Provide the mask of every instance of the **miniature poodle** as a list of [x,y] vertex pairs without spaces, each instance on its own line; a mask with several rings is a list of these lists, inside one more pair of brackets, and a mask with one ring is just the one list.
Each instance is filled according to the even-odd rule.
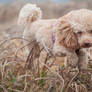
[[[67,56],[67,58],[71,64],[72,66],[76,66],[77,62],[78,64],[78,59],[79,59],[77,54],[76,53],[77,50],[80,49],[84,48],[88,48],[92,46],[92,11],[87,9],[83,9],[77,10],[72,11],[65,15],[57,19],[41,19],[42,17],[42,12],[39,7],[38,7],[34,4],[26,4],[20,11],[18,20],[18,24],[23,26],[25,27],[23,35],[23,37],[31,42],[33,41],[37,42],[41,50],[43,48],[49,53],[53,53],[53,55],[66,56]],[[30,44],[27,48],[29,53],[31,46]],[[23,43],[26,44],[26,42]]]

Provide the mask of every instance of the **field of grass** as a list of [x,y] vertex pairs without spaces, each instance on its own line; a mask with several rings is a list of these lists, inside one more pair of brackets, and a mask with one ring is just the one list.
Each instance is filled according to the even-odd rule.
[[[16,3],[4,5],[0,5],[0,92],[92,92],[92,61],[91,59],[88,65],[88,69],[80,71],[76,68],[72,68],[69,66],[65,67],[65,65],[64,65],[66,57],[60,58],[62,57],[56,57],[56,59],[54,59],[51,57],[48,61],[44,61],[46,60],[47,53],[44,51],[41,52],[39,60],[37,59],[36,58],[30,66],[30,68],[28,68],[25,66],[27,57],[26,54],[26,49],[24,45],[23,44],[23,40],[25,39],[22,39],[23,28],[18,27],[16,22],[20,8],[25,4],[23,3],[16,2]],[[82,4],[78,3],[71,2],[67,4],[62,4],[48,2],[50,3],[39,3],[38,6],[40,6],[43,11],[43,18],[56,18],[60,17],[70,11],[74,9],[87,8],[92,9],[92,4],[89,2],[83,2]]]

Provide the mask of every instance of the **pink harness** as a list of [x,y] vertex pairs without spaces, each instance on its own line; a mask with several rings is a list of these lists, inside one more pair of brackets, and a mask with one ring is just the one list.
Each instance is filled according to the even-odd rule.
[[55,42],[55,38],[53,34],[53,31],[52,34],[51,38],[53,45]]
[[[51,38],[53,45],[55,42],[55,37],[52,31],[52,35]],[[53,23],[53,27],[55,27],[57,23],[57,21],[54,25]]]

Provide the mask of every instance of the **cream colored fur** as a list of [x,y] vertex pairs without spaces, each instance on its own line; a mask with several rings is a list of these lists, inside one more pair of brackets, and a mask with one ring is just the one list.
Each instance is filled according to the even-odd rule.
[[[63,56],[61,55],[66,55],[73,66],[77,66],[76,65],[78,61],[78,57],[76,53],[74,52],[78,49],[87,48],[91,46],[92,44],[92,36],[91,32],[92,28],[92,11],[87,9],[82,9],[69,12],[69,13],[62,17],[57,19],[41,19],[42,15],[41,9],[36,6],[37,5],[30,4],[26,4],[21,10],[19,15],[18,24],[24,26],[25,28],[24,32],[23,37],[31,42],[33,40],[34,40],[38,43],[40,47],[45,49],[49,54],[50,50],[54,55],[58,55]],[[29,52],[31,47],[31,46],[28,46],[27,48]],[[85,46],[85,43],[89,43],[89,46]],[[53,40],[52,38],[52,36],[54,36]],[[53,41],[54,40],[55,40],[54,44]],[[24,44],[26,44],[25,42]]]

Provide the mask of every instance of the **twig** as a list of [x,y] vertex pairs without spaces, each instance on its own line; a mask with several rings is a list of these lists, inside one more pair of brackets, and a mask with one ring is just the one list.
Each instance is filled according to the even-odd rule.
[[78,71],[75,75],[70,81],[68,84],[67,89],[67,91],[73,81],[78,75],[79,73],[79,69],[77,67],[77,71]]
[[25,45],[20,48],[18,48],[15,52],[15,58],[17,55],[18,51],[24,48],[32,43],[33,41]]
[[86,87],[82,84],[81,85],[84,89],[85,87],[86,92],[87,92],[87,91]]
[[26,75],[22,75],[18,77],[18,80],[24,77],[32,77],[32,75],[28,75],[24,74]]
[[26,92],[27,90],[27,77],[26,79],[27,75],[27,71],[26,73],[25,80],[24,79],[25,83],[25,84],[23,92]]
[[[13,91],[16,92],[22,92],[24,91],[15,90],[17,89],[8,88],[8,89]],[[7,92],[8,92],[8,91],[7,90]]]
[[32,67],[33,61],[37,58],[39,58],[40,54],[40,48],[37,42],[35,40],[34,43],[31,44],[33,45],[27,58],[25,67],[28,68],[26,67],[30,68],[31,65]]
[[42,78],[37,78],[34,80],[44,80],[42,79],[46,80],[44,79],[50,79],[46,77]]
[[24,40],[28,42],[31,42],[26,39],[19,37],[12,37],[14,38],[9,38],[5,40],[0,43],[0,47],[5,43],[8,41],[16,39],[20,39]]
[[[31,50],[27,58],[27,57],[26,64],[25,64],[25,68],[29,68],[29,65],[31,65],[32,62],[31,61],[33,61],[33,58],[32,58],[33,57],[33,54],[32,53],[33,53],[33,48]],[[30,58],[30,55],[31,55],[31,58]],[[31,59],[31,60],[30,59]],[[30,63],[29,62],[30,62]]]
[[76,92],[79,92],[78,89],[76,82],[75,84],[75,88]]

